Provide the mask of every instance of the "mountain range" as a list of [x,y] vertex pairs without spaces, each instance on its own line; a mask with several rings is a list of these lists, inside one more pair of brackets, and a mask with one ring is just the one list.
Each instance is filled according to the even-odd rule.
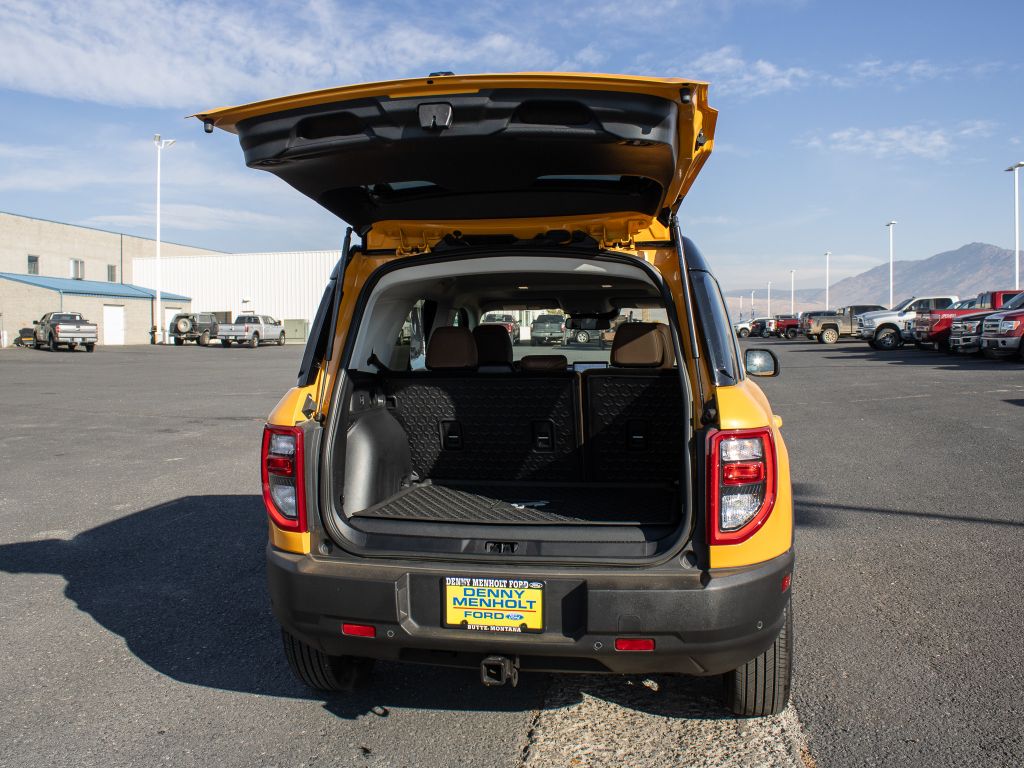
[[[1014,254],[1012,250],[976,242],[920,260],[899,260],[894,262],[894,302],[914,295],[956,295],[962,298],[972,297],[983,291],[1013,288],[1014,279]],[[889,266],[887,262],[862,273],[839,281],[830,286],[829,305],[833,308],[849,304],[889,304]],[[801,311],[824,308],[825,289],[801,289],[796,291],[796,310]],[[747,297],[746,307],[748,315],[751,289],[725,291],[731,313],[736,316],[740,297]],[[778,292],[772,308],[775,313],[789,310],[789,290]],[[756,307],[759,312],[765,310],[765,289],[758,286]]]

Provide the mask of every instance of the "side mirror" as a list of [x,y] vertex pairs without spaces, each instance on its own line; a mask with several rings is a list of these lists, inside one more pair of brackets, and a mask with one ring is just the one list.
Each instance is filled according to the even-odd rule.
[[780,371],[779,361],[772,351],[765,349],[758,349],[746,349],[744,357],[744,362],[746,371],[749,375],[765,377],[775,377],[779,375]]
[[33,320],[32,323],[34,325],[38,325],[40,321],[38,320]]

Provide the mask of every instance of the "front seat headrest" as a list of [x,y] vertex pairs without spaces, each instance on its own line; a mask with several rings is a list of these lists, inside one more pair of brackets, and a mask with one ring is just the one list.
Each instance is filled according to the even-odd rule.
[[527,355],[522,357],[519,363],[520,370],[525,371],[566,371],[568,366],[568,361],[566,355]]
[[478,356],[478,365],[483,366],[488,365],[511,366],[513,358],[513,349],[511,340],[508,332],[504,326],[495,324],[483,324],[477,326],[472,333],[476,344]]
[[426,367],[431,370],[476,370],[478,363],[477,347],[473,337],[466,327],[443,326],[434,330],[428,344],[426,358]]
[[639,368],[670,368],[674,362],[674,355],[669,328],[662,323],[635,322],[620,324],[616,330],[610,357],[610,364],[614,367]]

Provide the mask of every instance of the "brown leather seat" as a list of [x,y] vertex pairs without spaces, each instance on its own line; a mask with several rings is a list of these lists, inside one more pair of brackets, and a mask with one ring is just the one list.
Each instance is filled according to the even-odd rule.
[[473,336],[467,328],[463,327],[444,326],[434,330],[428,344],[426,358],[426,366],[430,371],[441,370],[476,370],[478,363],[477,346]]
[[566,355],[528,355],[521,358],[519,365],[520,370],[524,372],[533,372],[548,371],[563,372],[567,370],[568,366],[568,361]]
[[483,372],[509,372],[513,370],[513,348],[509,334],[504,326],[493,324],[484,324],[478,326],[473,330],[472,334],[476,344],[478,357],[478,371]]
[[610,356],[610,366],[620,368],[670,368],[674,365],[675,357],[671,333],[668,326],[661,323],[636,322],[622,324],[617,328]]

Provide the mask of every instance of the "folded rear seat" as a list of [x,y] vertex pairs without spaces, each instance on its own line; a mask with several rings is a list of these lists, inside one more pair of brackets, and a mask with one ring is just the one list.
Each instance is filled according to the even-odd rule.
[[563,371],[540,371],[479,374],[477,346],[471,333],[464,327],[436,328],[429,341],[426,358],[427,372],[389,372],[383,376],[387,405],[408,436],[413,469],[421,479],[475,482],[486,481],[522,481],[579,482],[582,478],[583,468],[578,441],[577,404],[580,399],[576,375]]
[[586,477],[593,481],[625,481],[676,482],[680,476],[685,427],[685,410],[678,370],[674,366],[675,356],[670,329],[662,323],[626,323],[618,327],[611,351],[610,368],[585,370],[582,374],[584,441],[586,448]]

